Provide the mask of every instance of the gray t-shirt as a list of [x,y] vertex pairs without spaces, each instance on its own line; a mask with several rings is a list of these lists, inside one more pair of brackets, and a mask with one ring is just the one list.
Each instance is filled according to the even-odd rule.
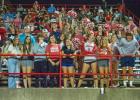
[[124,38],[120,38],[122,39],[119,39],[117,44],[119,48],[118,47],[120,54],[129,55],[136,54],[137,50],[138,52],[139,45],[136,39],[130,40],[132,41],[128,41]]
[[[33,48],[33,53],[36,54],[45,54],[46,50],[47,43],[43,42],[43,43],[39,45],[38,43],[35,44]],[[40,59],[46,59],[46,56],[35,56],[35,60]]]

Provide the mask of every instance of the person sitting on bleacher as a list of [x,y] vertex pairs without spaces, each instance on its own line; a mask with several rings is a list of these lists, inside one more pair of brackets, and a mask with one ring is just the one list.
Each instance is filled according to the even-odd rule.
[[56,9],[52,3],[48,9],[48,13],[50,14],[55,13]]

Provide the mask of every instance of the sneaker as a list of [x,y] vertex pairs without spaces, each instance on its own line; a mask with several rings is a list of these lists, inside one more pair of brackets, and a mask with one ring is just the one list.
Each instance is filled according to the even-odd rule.
[[87,88],[89,87],[85,87],[83,88]]
[[64,89],[65,87],[64,86],[60,87]]
[[101,87],[100,92],[102,96],[105,92],[104,93],[104,88],[102,88]]
[[16,85],[16,88],[23,88],[19,85]]
[[123,86],[126,87],[127,87],[127,81],[123,81]]

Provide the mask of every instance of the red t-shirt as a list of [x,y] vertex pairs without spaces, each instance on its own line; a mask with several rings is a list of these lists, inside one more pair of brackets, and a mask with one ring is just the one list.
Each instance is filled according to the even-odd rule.
[[60,46],[61,45],[55,44],[56,45],[49,44],[48,46],[47,44],[46,50],[46,54],[47,52],[50,56],[48,57],[52,60],[59,60],[59,56],[61,51]]
[[7,39],[6,38],[5,33],[6,35],[6,29],[4,27],[0,27],[0,41]]
[[108,56],[110,53],[109,47],[105,48],[98,48],[99,56],[98,58],[101,59],[109,59],[111,57]]
[[106,22],[107,21],[111,21],[112,19],[112,15],[108,15],[106,16],[105,17]]
[[44,28],[48,30],[48,32],[50,32],[51,34],[52,30],[48,24],[47,24],[43,27],[46,27]]

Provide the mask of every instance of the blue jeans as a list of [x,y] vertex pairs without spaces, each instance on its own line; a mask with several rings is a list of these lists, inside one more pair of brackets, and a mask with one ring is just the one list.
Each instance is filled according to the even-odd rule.
[[[19,63],[20,63],[18,59],[10,58],[9,58],[7,63],[8,69],[8,73],[20,73]],[[9,74],[8,81],[8,88],[16,88],[16,82],[19,82],[19,75]]]

